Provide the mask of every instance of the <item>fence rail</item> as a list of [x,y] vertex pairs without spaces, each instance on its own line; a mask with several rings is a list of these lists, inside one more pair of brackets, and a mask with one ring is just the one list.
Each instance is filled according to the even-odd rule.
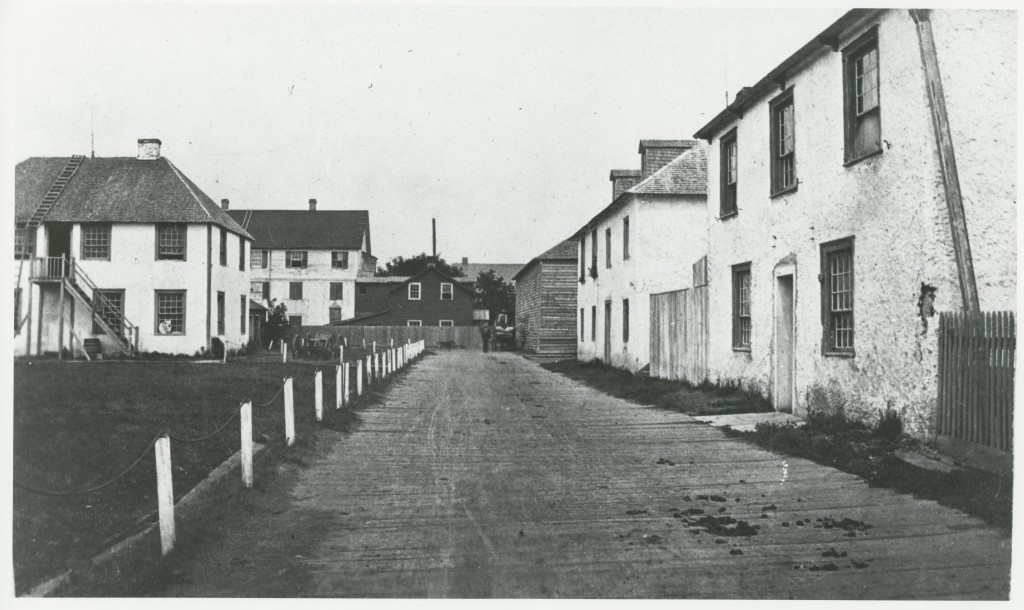
[[1007,452],[1012,452],[1012,422],[1014,398],[1015,318],[1013,312],[989,312],[973,315],[956,312],[940,313],[939,328],[939,352],[938,403],[936,429],[938,434],[952,437]]
[[326,326],[302,326],[300,333],[305,334],[320,334],[331,333],[346,338],[349,346],[361,346],[364,338],[368,346],[376,341],[378,346],[387,345],[393,339],[396,346],[408,342],[415,343],[422,340],[427,348],[439,348],[443,342],[446,346],[475,349],[482,349],[482,340],[479,329],[475,326],[445,327],[367,326]]

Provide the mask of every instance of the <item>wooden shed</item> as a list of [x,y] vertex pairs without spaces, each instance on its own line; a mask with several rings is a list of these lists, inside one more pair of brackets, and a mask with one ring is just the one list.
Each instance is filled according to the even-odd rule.
[[566,240],[533,259],[515,275],[516,289],[516,323],[518,347],[528,352],[553,357],[575,358],[577,350],[577,318],[576,314],[578,245],[575,241]]

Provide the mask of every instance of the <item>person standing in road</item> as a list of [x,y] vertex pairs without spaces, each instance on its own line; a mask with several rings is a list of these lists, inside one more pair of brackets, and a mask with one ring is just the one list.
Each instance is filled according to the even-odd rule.
[[480,327],[480,331],[482,339],[483,348],[483,352],[486,353],[489,351],[489,344],[491,333],[491,328],[489,324],[483,323]]

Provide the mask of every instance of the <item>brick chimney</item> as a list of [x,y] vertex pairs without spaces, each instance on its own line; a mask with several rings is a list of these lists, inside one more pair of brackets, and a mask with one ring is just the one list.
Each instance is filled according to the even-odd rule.
[[309,211],[314,212],[316,212],[317,208],[317,200],[314,198],[310,198],[309,201]]
[[639,152],[642,158],[642,179],[646,179],[698,143],[694,140],[640,140]]
[[161,155],[160,152],[161,140],[153,138],[137,139],[138,147],[137,158],[140,160],[152,160],[159,159]]
[[613,184],[613,201],[618,198],[621,194],[641,181],[641,170],[611,170],[609,179]]
[[229,210],[229,199],[225,198],[221,198],[221,208],[224,212]]

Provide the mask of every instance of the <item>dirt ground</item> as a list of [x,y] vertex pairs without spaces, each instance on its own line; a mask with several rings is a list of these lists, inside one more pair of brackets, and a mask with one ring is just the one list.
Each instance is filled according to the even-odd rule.
[[1010,539],[979,520],[932,502],[869,486],[860,478],[798,458],[784,458],[736,440],[683,414],[637,405],[579,385],[513,354],[452,351],[430,356],[411,368],[379,404],[360,413],[355,432],[321,431],[318,451],[304,463],[285,463],[249,506],[207,540],[197,543],[160,595],[269,597],[622,598],[936,598],[1007,599],[1009,585]]

